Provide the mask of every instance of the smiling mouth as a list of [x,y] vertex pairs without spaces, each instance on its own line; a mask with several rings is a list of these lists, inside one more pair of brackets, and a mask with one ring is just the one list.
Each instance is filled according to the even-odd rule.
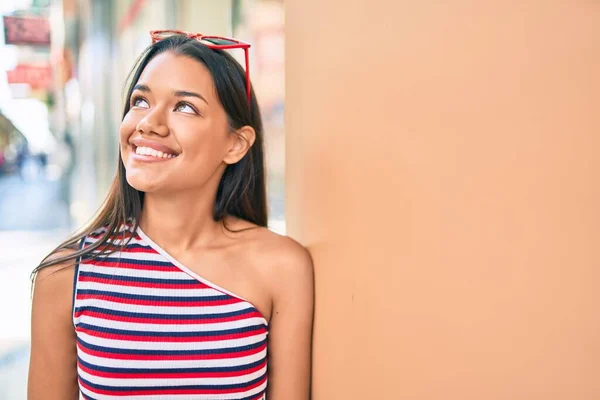
[[159,159],[169,159],[174,158],[178,156],[177,154],[167,153],[147,147],[143,146],[137,146],[133,145],[133,149],[135,154],[140,155],[153,157]]

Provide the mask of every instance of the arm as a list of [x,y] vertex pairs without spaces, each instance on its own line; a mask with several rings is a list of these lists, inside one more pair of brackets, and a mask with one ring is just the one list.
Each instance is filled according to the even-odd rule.
[[311,258],[307,251],[297,243],[290,240],[283,249],[281,256],[274,270],[272,283],[273,293],[273,305],[269,333],[269,378],[267,398],[271,400],[306,400],[310,398],[311,353],[314,287],[313,278],[313,267]]
[[28,385],[28,400],[76,400],[79,396],[77,377],[76,337],[72,321],[72,304],[74,269],[74,261],[68,263],[60,264],[42,269],[37,275],[35,279],[31,319],[31,350]]

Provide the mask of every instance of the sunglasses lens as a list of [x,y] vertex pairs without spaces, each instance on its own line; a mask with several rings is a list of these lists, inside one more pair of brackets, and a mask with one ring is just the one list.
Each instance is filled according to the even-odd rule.
[[181,32],[175,31],[164,31],[162,32],[154,32],[152,36],[156,39],[161,40],[175,35],[182,34]]
[[207,37],[203,37],[202,40],[214,45],[223,46],[235,45],[238,43],[234,41],[221,38]]

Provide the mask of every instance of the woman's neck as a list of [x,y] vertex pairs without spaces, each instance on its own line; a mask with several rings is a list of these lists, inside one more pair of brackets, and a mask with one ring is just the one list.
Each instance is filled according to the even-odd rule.
[[190,248],[207,247],[214,243],[223,235],[221,222],[213,220],[213,216],[215,200],[214,196],[203,196],[196,191],[188,193],[178,193],[174,195],[168,195],[145,193],[140,222],[140,228],[154,241],[162,247],[174,253],[184,252]]

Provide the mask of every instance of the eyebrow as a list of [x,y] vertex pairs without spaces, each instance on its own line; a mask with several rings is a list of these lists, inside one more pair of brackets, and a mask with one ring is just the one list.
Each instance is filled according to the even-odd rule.
[[178,97],[194,97],[198,98],[202,100],[206,103],[208,104],[208,103],[205,98],[198,93],[187,91],[180,90],[178,91],[174,91],[173,94]]
[[[173,91],[173,95],[177,97],[194,97],[198,98],[202,100],[206,103],[208,104],[207,100],[202,96],[198,93],[182,90],[175,90],[177,91]],[[150,88],[146,85],[142,84],[136,84],[133,89],[134,90],[138,90],[144,92],[151,92]]]

